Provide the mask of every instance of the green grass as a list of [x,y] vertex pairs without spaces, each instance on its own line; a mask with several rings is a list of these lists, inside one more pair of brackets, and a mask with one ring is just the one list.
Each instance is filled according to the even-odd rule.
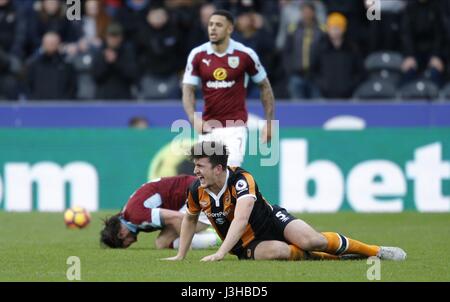
[[[140,235],[139,242],[127,250],[113,250],[100,248],[98,235],[101,227],[100,217],[104,217],[107,213],[94,213],[92,223],[85,230],[66,230],[60,213],[10,213],[0,212],[0,281],[66,281],[67,260],[68,256],[78,256],[81,261],[81,281],[331,281],[367,281],[366,273],[369,266],[365,260],[353,261],[311,261],[295,262],[273,261],[239,261],[233,256],[227,256],[223,261],[215,263],[199,263],[202,257],[214,252],[214,250],[195,250],[190,252],[184,262],[166,262],[158,259],[175,255],[175,250],[156,250],[153,243],[156,233]],[[381,263],[381,281],[450,281],[450,214],[423,214],[413,213],[391,214],[370,214],[340,213],[336,214],[303,214],[299,216],[320,231],[338,231],[350,237],[374,244],[400,246],[408,252],[408,259],[404,262],[393,262],[385,261]]]

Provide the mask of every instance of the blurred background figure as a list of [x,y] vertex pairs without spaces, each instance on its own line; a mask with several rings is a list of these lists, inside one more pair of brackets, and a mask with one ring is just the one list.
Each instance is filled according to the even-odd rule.
[[28,98],[32,100],[69,100],[75,98],[76,82],[75,73],[71,64],[66,63],[65,56],[62,52],[62,45],[60,35],[56,32],[47,32],[42,39],[42,46],[38,54],[33,57],[28,64],[27,73],[27,78]]
[[[407,0],[380,0],[380,16],[382,16],[380,20],[373,21],[368,23],[369,47],[369,52],[382,51],[402,51],[401,44],[399,41],[402,19],[402,15],[407,4]],[[369,9],[369,4],[373,4],[373,0],[365,0],[366,9]]]
[[[241,9],[236,20],[235,30],[232,36],[233,39],[253,49],[258,55],[261,61],[262,65],[266,67],[268,71],[268,75],[272,75],[271,70],[273,70],[273,59],[274,55],[273,50],[276,47],[272,36],[270,32],[268,32],[264,24],[264,19],[262,15],[250,9]],[[259,87],[249,80],[247,91],[248,98],[259,98]]]
[[207,30],[209,18],[216,9],[216,7],[214,4],[206,2],[201,5],[199,11],[199,18],[197,18],[194,24],[192,29],[190,31],[188,42],[188,49],[191,49],[208,41],[208,35]]
[[363,61],[355,43],[346,36],[347,20],[343,14],[335,12],[329,15],[327,21],[327,33],[320,42],[315,55],[313,56],[313,60],[311,68],[311,73],[315,83],[319,87],[321,95],[326,98],[345,99],[351,97],[354,90],[361,80],[363,75]]
[[18,77],[22,67],[21,62],[24,56],[23,49],[26,37],[26,25],[25,20],[19,10],[11,0],[0,0],[0,100],[14,100],[18,98],[19,90],[19,79]]
[[96,92],[96,84],[92,74],[93,59],[97,50],[102,47],[102,42],[106,37],[107,28],[111,21],[111,19],[108,15],[103,1],[93,0],[88,0],[83,3],[83,13],[81,21],[76,23],[78,32],[80,33],[78,41],[70,45],[66,48],[70,61],[73,65],[77,75],[77,90],[76,95],[77,99],[86,100],[91,100],[95,98]]
[[140,28],[135,40],[140,68],[140,97],[144,99],[158,99],[175,98],[179,97],[178,80],[177,74],[183,67],[186,58],[181,55],[181,44],[179,34],[176,26],[167,9],[161,6],[154,6],[149,9],[146,18],[146,23]]
[[132,46],[126,43],[123,36],[123,29],[121,25],[117,23],[111,23],[107,28],[105,41],[101,49],[96,54],[94,58],[92,71],[96,86],[96,99],[105,100],[127,100],[132,99],[132,88],[138,74],[138,69],[134,52]]
[[421,75],[430,80],[438,86],[441,86],[443,82],[443,75],[445,68],[443,57],[446,55],[443,52],[448,41],[448,34],[445,29],[446,21],[443,14],[442,5],[443,1],[416,0],[409,1],[404,14],[401,31],[401,36],[403,44],[403,54],[405,58],[402,65],[402,70],[404,73],[404,83],[410,82]]
[[128,125],[130,128],[139,129],[146,129],[149,127],[149,123],[147,118],[142,116],[135,116],[130,119]]
[[76,22],[69,21],[66,17],[65,10],[65,6],[63,6],[63,1],[57,0],[38,0],[36,3],[36,9],[31,12],[29,20],[27,20],[27,40],[26,49],[27,55],[31,55],[39,49],[42,38],[46,33],[50,31],[58,33],[63,46],[69,45],[76,42],[79,37],[79,33],[77,30]]
[[318,21],[315,11],[315,6],[310,2],[305,2],[301,7],[301,21],[290,26],[283,53],[284,65],[288,78],[288,85],[289,95],[291,99],[301,100],[320,97],[320,93],[318,89],[311,80],[311,74],[310,69],[312,61],[312,57],[317,49],[320,41],[323,38],[325,29]]
[[115,15],[115,21],[119,22],[122,26],[124,30],[124,36],[127,41],[130,42],[135,40],[135,36],[139,31],[146,18],[146,15],[150,6],[150,2],[155,2],[148,0],[123,0],[123,6],[119,7]]

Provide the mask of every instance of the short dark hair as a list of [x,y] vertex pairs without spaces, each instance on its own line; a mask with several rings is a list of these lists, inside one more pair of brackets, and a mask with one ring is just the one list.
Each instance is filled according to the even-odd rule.
[[234,24],[234,18],[232,14],[229,11],[225,10],[217,10],[213,13],[212,13],[210,17],[217,15],[225,17],[233,26]]
[[215,141],[205,141],[194,144],[191,148],[190,152],[190,156],[191,160],[203,158],[208,158],[213,167],[214,167],[220,164],[223,170],[226,170],[228,159],[229,154],[228,149],[225,144]]
[[119,238],[119,234],[121,227],[121,222],[119,218],[120,214],[117,214],[113,216],[108,218],[108,217],[103,220],[104,224],[104,227],[100,234],[100,242],[105,246],[112,248],[123,248],[123,240]]
[[301,9],[304,9],[305,7],[310,8],[314,13],[316,10],[316,8],[313,2],[309,1],[304,2],[301,6]]

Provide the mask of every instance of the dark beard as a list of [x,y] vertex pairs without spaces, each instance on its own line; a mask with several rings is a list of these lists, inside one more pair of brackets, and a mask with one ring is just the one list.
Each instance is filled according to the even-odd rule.
[[224,39],[220,39],[222,40],[212,41],[211,40],[211,44],[218,45],[220,45],[224,43]]

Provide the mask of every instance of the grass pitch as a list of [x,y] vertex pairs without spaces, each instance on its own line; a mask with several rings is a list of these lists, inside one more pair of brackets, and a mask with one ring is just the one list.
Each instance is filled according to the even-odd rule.
[[[367,281],[367,271],[370,266],[365,260],[349,261],[310,261],[296,262],[274,261],[239,261],[233,256],[227,256],[223,261],[215,263],[202,263],[198,261],[203,257],[214,252],[214,250],[192,250],[184,262],[166,262],[158,259],[176,255],[175,250],[155,250],[153,241],[157,233],[141,234],[137,243],[127,250],[115,250],[99,248],[99,232],[101,228],[101,218],[110,213],[104,212],[94,213],[92,222],[87,228],[80,230],[65,229],[62,213],[10,213],[0,212],[0,281],[67,281],[66,272],[69,266],[66,262],[69,256],[78,256],[81,261],[81,281],[92,281],[239,281]],[[373,244],[401,246],[408,254],[408,259],[404,262],[393,262],[385,261],[381,263],[381,281],[450,281],[450,214],[422,214],[416,213],[380,214],[337,213],[339,214],[303,214],[298,216],[321,231],[336,231],[356,239]]]

